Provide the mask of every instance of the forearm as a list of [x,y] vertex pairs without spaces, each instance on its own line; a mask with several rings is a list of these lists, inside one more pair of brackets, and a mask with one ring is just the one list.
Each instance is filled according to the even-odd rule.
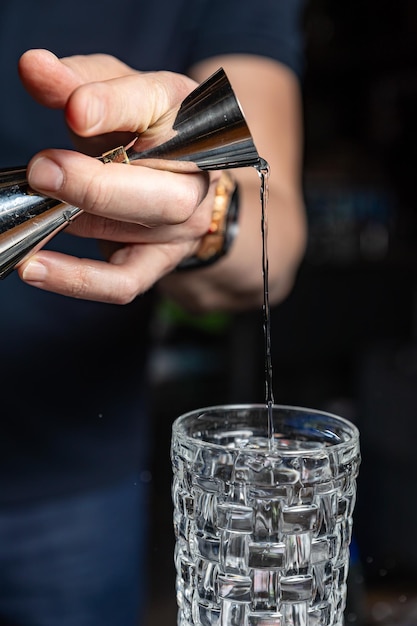
[[[233,175],[240,183],[240,209],[238,233],[228,254],[211,266],[202,269],[183,272],[174,272],[161,280],[159,286],[163,293],[174,299],[187,309],[199,312],[214,310],[239,310],[260,306],[263,301],[262,241],[261,224],[262,213],[260,197],[260,178],[254,169],[234,171]],[[266,214],[267,220],[267,239],[269,278],[269,295],[271,304],[278,303],[287,295],[293,284],[296,272],[304,251],[306,230],[303,202],[298,189],[281,189],[275,184],[271,173],[269,184],[269,195]]]
[[[302,146],[301,98],[298,80],[288,69],[275,62],[256,57],[236,55],[221,57],[207,61],[192,69],[191,76],[200,81],[219,66],[224,67],[240,101],[259,154],[270,164],[269,195],[267,210],[268,233],[269,287],[271,303],[277,303],[288,294],[304,251],[306,236],[306,222],[301,188]],[[201,311],[215,309],[236,310],[259,305],[263,300],[260,180],[254,168],[242,168],[230,172],[240,185],[240,207],[239,232],[228,255],[210,267],[196,271],[190,271],[185,274],[174,272],[160,281],[160,288],[189,309]],[[213,198],[208,197],[204,202],[213,202]]]

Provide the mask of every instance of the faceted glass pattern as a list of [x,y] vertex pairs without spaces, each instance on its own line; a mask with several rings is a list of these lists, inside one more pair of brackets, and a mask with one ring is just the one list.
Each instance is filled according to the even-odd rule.
[[346,599],[352,519],[356,493],[356,481],[360,460],[358,430],[350,422],[332,415],[302,408],[273,406],[274,438],[268,439],[268,413],[265,405],[208,407],[182,416],[174,423],[172,444],[174,521],[176,538],[175,557],[177,576],[178,626],[342,626]]

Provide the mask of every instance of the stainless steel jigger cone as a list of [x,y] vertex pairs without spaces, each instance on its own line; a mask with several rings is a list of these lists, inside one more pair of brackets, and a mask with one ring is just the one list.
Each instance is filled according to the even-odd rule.
[[[142,134],[127,148],[121,146],[104,154],[98,158],[104,162],[125,162],[140,161],[145,166],[149,160],[151,167],[176,171],[216,170],[251,166],[259,168],[260,160],[240,106],[224,71],[220,69],[188,95],[177,110],[170,113],[174,119],[170,135],[163,142],[156,146],[152,144],[152,129]],[[41,247],[80,214],[82,210],[59,201],[39,194],[30,188],[26,179],[26,167],[0,169],[0,278],[4,278],[24,260]]]

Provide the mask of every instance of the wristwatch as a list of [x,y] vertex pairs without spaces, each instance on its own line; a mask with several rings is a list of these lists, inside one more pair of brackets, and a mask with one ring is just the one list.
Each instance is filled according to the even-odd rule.
[[197,269],[211,265],[227,254],[237,234],[238,229],[239,195],[238,185],[233,179],[228,172],[223,171],[217,184],[211,222],[210,226],[207,232],[203,237],[195,254],[191,257],[187,258],[180,262],[176,269],[180,271],[185,270]]

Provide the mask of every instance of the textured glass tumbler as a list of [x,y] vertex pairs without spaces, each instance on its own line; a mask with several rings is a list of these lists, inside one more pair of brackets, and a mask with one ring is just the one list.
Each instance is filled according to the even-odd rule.
[[273,406],[274,438],[269,440],[266,405],[234,405],[200,409],[179,417],[174,423],[172,443],[174,522],[176,539],[175,558],[177,578],[178,626],[341,626],[346,601],[352,519],[356,493],[356,481],[360,460],[358,429],[348,421],[333,415],[304,408]]

